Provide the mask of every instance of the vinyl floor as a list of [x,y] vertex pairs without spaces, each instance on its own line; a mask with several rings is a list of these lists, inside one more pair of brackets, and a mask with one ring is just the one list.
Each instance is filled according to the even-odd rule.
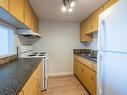
[[70,76],[61,76],[57,77],[59,76],[55,77],[50,77],[48,80],[48,90],[44,92],[42,92],[42,95],[89,95],[85,89],[81,84],[77,78],[73,75],[68,75]]

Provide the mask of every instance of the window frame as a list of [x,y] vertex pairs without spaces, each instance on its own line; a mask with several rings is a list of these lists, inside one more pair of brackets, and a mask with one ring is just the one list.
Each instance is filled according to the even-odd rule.
[[[0,27],[9,29],[8,32],[13,32],[9,35],[9,37],[8,37],[8,41],[11,41],[11,43],[10,42],[8,43],[8,53],[4,55],[0,55],[0,58],[2,58],[2,57],[11,56],[11,55],[17,54],[15,53],[15,47],[14,46],[15,46],[14,40],[16,40],[14,38],[15,33],[14,33],[17,30],[12,26],[0,21]],[[11,45],[10,45],[11,44]]]

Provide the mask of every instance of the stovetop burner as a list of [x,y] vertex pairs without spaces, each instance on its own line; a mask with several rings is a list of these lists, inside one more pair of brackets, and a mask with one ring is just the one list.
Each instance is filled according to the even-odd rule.
[[27,55],[30,56],[38,56],[34,54],[30,54],[32,55]]
[[33,54],[40,54],[38,52],[34,52]]
[[39,54],[46,54],[46,52],[42,52]]

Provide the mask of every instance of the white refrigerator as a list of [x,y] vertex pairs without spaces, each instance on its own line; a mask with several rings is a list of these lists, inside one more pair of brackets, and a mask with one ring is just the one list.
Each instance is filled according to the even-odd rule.
[[99,23],[98,40],[98,50],[97,69],[97,95],[127,95],[127,0],[119,0],[118,2],[108,9],[101,14],[100,14],[99,19]]

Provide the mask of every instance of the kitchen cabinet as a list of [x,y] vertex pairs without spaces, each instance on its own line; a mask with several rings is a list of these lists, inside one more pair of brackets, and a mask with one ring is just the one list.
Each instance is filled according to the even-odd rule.
[[41,95],[41,88],[40,88],[42,84],[41,83],[41,77],[42,71],[41,73],[42,69],[42,64],[39,64],[39,66],[37,68],[33,73],[24,86],[23,89],[22,88],[18,95]]
[[11,14],[19,20],[24,23],[24,19],[25,13],[24,15],[25,2],[24,0],[10,0],[9,3],[9,10],[10,14]]
[[80,23],[80,41],[83,42],[88,42],[92,41],[92,37],[88,35],[86,35],[86,31],[88,30],[87,26],[87,22],[83,21],[85,22]]
[[100,14],[105,10],[111,6],[119,0],[110,0],[102,6],[94,12],[83,21],[80,23],[80,41],[83,42],[88,42],[92,41],[93,38],[92,35],[93,32],[97,32],[98,30],[99,25],[98,27],[99,23],[99,14]]
[[38,19],[35,14],[28,0],[25,0],[25,23],[29,28],[35,32],[39,32],[38,31],[39,24],[37,23],[39,23],[38,20]]
[[91,33],[92,31],[92,26],[93,28],[92,24],[93,20],[93,16],[91,15],[85,20],[86,24],[85,28],[86,28],[85,34]]
[[95,32],[99,31],[98,30],[99,18],[99,14],[103,12],[104,8],[105,7],[102,7],[97,10],[86,19],[83,23],[84,23],[86,24],[81,24],[82,30],[81,28],[81,33],[82,31],[83,30],[85,34],[89,34]]
[[[92,85],[92,80],[91,82],[92,78],[92,70],[85,66],[82,66],[82,70],[83,78],[82,82],[85,87],[87,88],[90,93],[91,93]],[[80,62],[80,64],[81,64],[81,63]]]
[[37,69],[37,79],[38,77],[37,82],[37,93],[38,91],[37,95],[41,95],[41,91],[42,85],[41,81],[42,77],[42,64],[40,64]]
[[73,71],[76,76],[77,74],[77,61],[75,59],[74,61],[73,68],[74,66]]
[[118,1],[119,0],[108,0],[108,1],[104,6],[104,10],[105,10],[110,7]]
[[17,28],[21,28],[30,29],[34,31],[34,32],[38,32],[39,30],[39,22],[37,17],[33,9],[30,4],[29,0],[0,0],[0,7],[1,7],[5,10],[9,12],[2,11],[2,13],[1,11],[2,17],[0,19],[1,19],[7,23],[12,25],[16,27]]
[[82,73],[83,75],[82,70],[82,64],[80,64],[77,60],[77,68],[76,66],[77,70],[77,77],[80,78],[78,79],[82,81],[83,80],[83,76]]
[[92,62],[91,60],[91,62],[84,58],[81,58],[78,56],[79,57],[75,56],[74,63],[74,69],[75,67],[74,73],[80,81],[89,92],[91,95],[96,95],[96,87],[97,89],[96,85],[97,87],[96,81],[96,77],[95,64],[97,63]]
[[28,0],[25,0],[25,23],[28,27],[32,29],[33,25],[32,27],[32,14],[31,5],[30,5]]
[[9,0],[0,0],[0,7],[4,8],[7,12],[8,10],[8,8]]
[[97,78],[96,80],[97,76],[96,72],[92,72],[91,81],[91,86],[92,84],[90,91],[92,95],[96,95],[97,91],[97,84],[96,86],[97,82]]
[[23,92],[21,90],[20,93],[17,95],[23,95]]
[[92,28],[90,32],[88,33],[93,32],[97,32],[98,30],[99,25],[98,27],[99,23],[99,15],[104,11],[104,7],[102,7],[100,8],[91,15],[92,17]]

